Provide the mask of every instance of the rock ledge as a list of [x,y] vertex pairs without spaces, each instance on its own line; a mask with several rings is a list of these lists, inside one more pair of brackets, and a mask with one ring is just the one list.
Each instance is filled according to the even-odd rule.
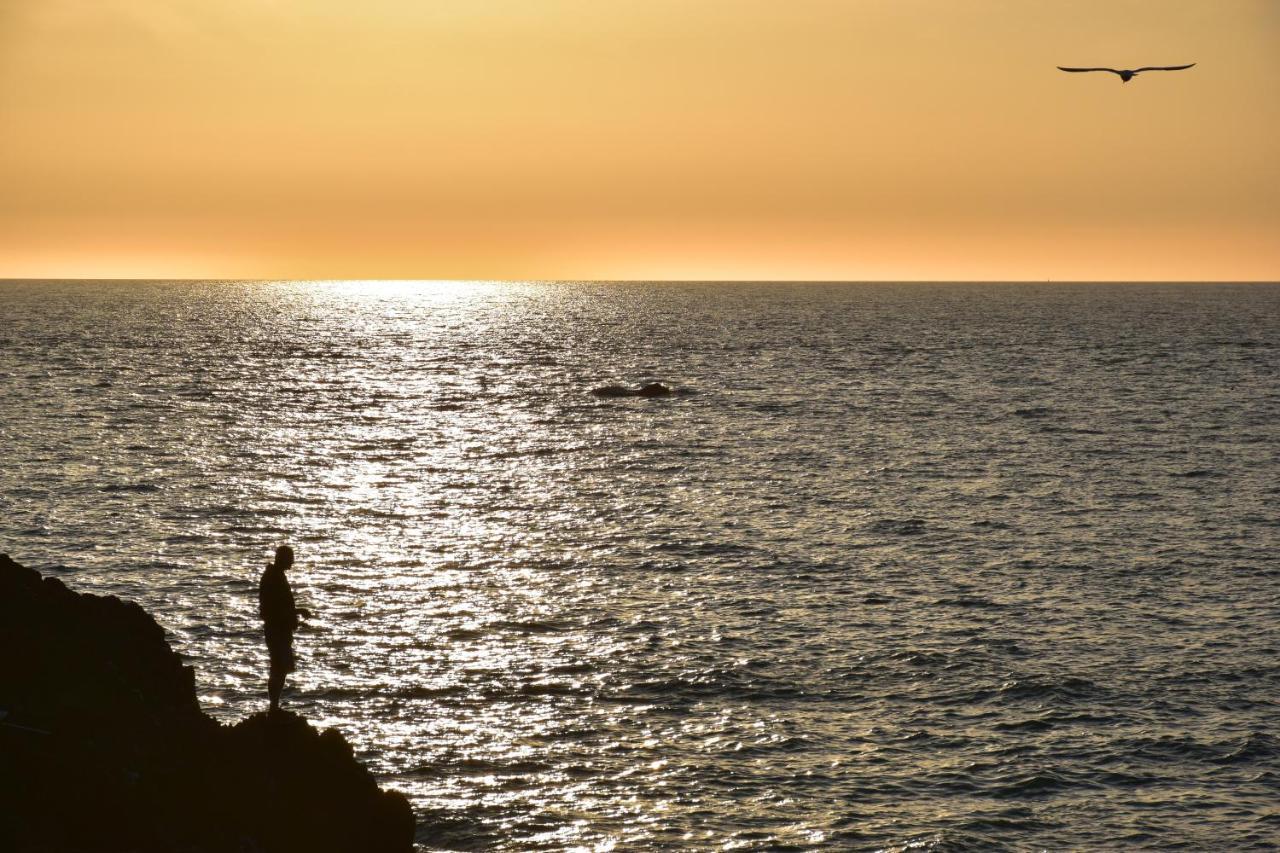
[[415,824],[407,800],[399,793],[381,791],[338,731],[319,732],[295,714],[254,715],[233,726],[222,726],[199,710],[193,672],[167,644],[162,629],[137,604],[110,597],[74,593],[56,578],[46,578],[0,554],[0,805],[0,849],[17,853],[91,851],[174,851],[178,853],[321,851],[411,851]]

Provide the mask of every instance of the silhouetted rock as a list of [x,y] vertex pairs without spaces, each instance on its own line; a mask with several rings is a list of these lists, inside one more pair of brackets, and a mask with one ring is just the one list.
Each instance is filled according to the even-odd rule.
[[679,394],[690,393],[685,389],[676,389],[661,382],[650,382],[638,387],[631,387],[619,385],[611,385],[594,388],[591,393],[598,397],[608,398],[629,397],[644,397],[648,398],[673,396]]
[[262,851],[409,851],[412,845],[413,817],[406,799],[396,792],[382,792],[337,731],[318,732],[296,714],[255,715],[234,726],[222,726],[201,712],[195,695],[193,670],[168,646],[161,628],[138,605],[115,598],[73,593],[56,578],[45,578],[0,554],[0,713],[0,850],[22,853],[70,851]]

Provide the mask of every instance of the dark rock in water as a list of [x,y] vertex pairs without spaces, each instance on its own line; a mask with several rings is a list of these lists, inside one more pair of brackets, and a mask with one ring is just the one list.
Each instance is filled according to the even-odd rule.
[[663,382],[651,382],[638,387],[632,387],[617,385],[611,385],[599,387],[592,390],[593,395],[606,398],[629,397],[644,397],[648,398],[673,396],[680,392]]
[[167,644],[162,629],[139,606],[116,598],[74,593],[55,578],[45,578],[0,554],[0,828],[0,850],[24,853],[69,851],[263,851],[410,851],[414,830],[412,812],[402,794],[381,791],[337,731],[318,732],[296,714],[256,715],[228,728],[203,714],[196,699],[193,672]]
[[643,385],[636,394],[641,397],[654,397],[669,396],[674,394],[674,390],[670,387],[660,382],[654,382]]

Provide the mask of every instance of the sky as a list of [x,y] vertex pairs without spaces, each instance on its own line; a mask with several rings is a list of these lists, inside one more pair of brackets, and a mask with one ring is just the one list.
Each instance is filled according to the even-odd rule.
[[[0,277],[987,280],[1280,280],[1280,0],[359,0],[0,0]],[[1055,65],[1128,67],[1197,62],[1188,72],[1147,73],[1126,84],[1111,74],[1062,74]]]

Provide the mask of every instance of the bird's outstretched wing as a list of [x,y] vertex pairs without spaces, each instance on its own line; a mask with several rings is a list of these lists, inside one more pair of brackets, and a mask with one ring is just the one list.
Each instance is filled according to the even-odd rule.
[[1058,66],[1059,70],[1076,73],[1080,72],[1103,71],[1119,74],[1122,73],[1116,69],[1098,67],[1100,68],[1073,68]]
[[1143,67],[1135,70],[1135,73],[1149,71],[1174,71],[1187,69],[1193,67],[1196,63],[1176,66],[1152,67]]

